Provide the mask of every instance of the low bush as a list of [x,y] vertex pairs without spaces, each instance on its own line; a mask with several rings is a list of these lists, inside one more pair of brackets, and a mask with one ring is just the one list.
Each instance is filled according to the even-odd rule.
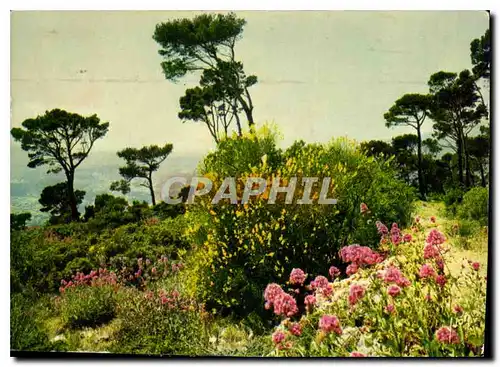
[[479,222],[482,226],[488,225],[489,205],[489,192],[488,188],[482,187],[475,187],[470,190],[464,194],[463,199],[461,203],[457,209],[457,214],[460,218],[468,220],[475,220]]
[[11,350],[30,351],[51,351],[55,346],[50,342],[48,337],[36,317],[37,310],[34,306],[36,300],[23,294],[11,294],[10,303],[10,346]]
[[161,289],[153,291],[142,292],[129,288],[122,291],[118,311],[118,316],[122,321],[120,329],[117,333],[115,346],[111,351],[117,353],[151,354],[170,355],[207,355],[206,348],[208,344],[208,335],[205,328],[205,323],[208,318],[208,314],[192,300],[182,296],[175,290],[166,291]]
[[115,281],[101,277],[94,279],[90,285],[71,282],[62,287],[60,296],[57,300],[57,305],[64,324],[70,328],[93,327],[109,322],[115,317],[116,299],[117,286]]

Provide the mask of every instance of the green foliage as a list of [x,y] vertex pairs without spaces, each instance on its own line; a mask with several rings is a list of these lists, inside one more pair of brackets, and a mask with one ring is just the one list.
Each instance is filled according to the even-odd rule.
[[[61,224],[70,222],[72,218],[72,212],[70,198],[70,194],[67,183],[63,182],[54,185],[45,187],[42,192],[39,201],[42,207],[39,211],[48,212],[52,215],[49,220],[49,224]],[[81,204],[85,195],[85,191],[78,190],[74,190],[74,195],[77,206]]]
[[490,76],[491,60],[491,48],[490,29],[488,28],[483,36],[478,39],[474,39],[471,43],[470,47],[471,57],[471,61],[474,66],[472,70],[475,76],[479,78],[488,78],[488,80]]
[[67,278],[77,271],[84,272],[98,268],[103,264],[112,263],[129,266],[135,265],[137,257],[154,259],[164,255],[177,260],[179,251],[184,251],[190,246],[183,235],[184,229],[184,219],[181,215],[175,218],[169,218],[161,222],[153,218],[124,225],[114,229],[103,229],[96,233],[88,223],[74,223],[43,228],[31,228],[27,230],[13,232],[11,238],[11,290],[17,292],[32,288],[42,292],[55,292],[59,287],[61,279]]
[[156,205],[152,176],[153,172],[157,171],[162,163],[172,151],[173,145],[168,143],[161,147],[154,145],[146,146],[139,149],[133,148],[125,148],[117,153],[118,157],[122,158],[126,161],[126,165],[119,168],[120,175],[125,179],[112,183],[110,189],[114,191],[120,191],[124,194],[128,193],[131,190],[129,185],[131,180],[138,178],[142,180],[141,186],[147,187],[150,191],[153,205]]
[[10,301],[10,347],[12,350],[31,351],[48,351],[52,349],[52,345],[49,340],[47,335],[36,318],[35,299],[22,294],[11,294]]
[[111,286],[107,285],[102,285],[98,286],[79,286],[66,289],[60,297],[58,305],[63,323],[70,328],[93,327],[109,322],[115,317],[116,299],[115,289]]
[[11,134],[15,140],[21,142],[21,148],[28,152],[29,160],[28,167],[35,168],[44,165],[50,166],[48,173],[57,173],[63,170],[67,180],[67,195],[71,210],[71,220],[77,220],[79,216],[77,208],[77,198],[73,189],[75,170],[89,154],[96,140],[104,137],[108,130],[109,123],[102,123],[96,115],[85,117],[59,109],[47,111],[43,116],[25,120],[22,124],[23,128],[12,128]]
[[[235,159],[233,152],[252,152],[246,146],[270,139],[268,151],[275,151],[272,145],[272,137],[251,134],[248,138],[237,138],[225,145],[221,144],[211,157],[229,157],[225,159],[212,159],[204,166],[203,173],[214,180],[215,190],[225,175],[238,174],[237,191],[240,199],[247,176],[265,177],[269,185],[261,196],[244,205],[221,204],[212,206],[203,196],[198,204],[188,207],[187,215],[199,221],[189,229],[198,248],[192,264],[193,276],[188,280],[201,298],[207,301],[210,307],[228,307],[244,314],[250,313],[262,304],[262,288],[270,281],[283,281],[293,267],[300,267],[307,272],[316,269],[328,269],[330,265],[338,262],[337,253],[341,246],[350,243],[359,243],[373,247],[379,241],[372,217],[375,216],[385,222],[408,221],[414,196],[412,190],[394,178],[394,172],[387,162],[379,162],[362,154],[354,143],[341,139],[325,145],[313,144],[284,152],[282,160],[264,159],[251,154],[243,155],[244,160]],[[304,195],[300,177],[319,177],[319,183],[310,195],[317,201],[323,177],[332,177],[333,194],[328,195],[338,200],[337,205],[301,205],[294,202]],[[287,185],[292,177],[299,176],[299,180],[292,204],[285,204],[283,194],[279,195],[275,205],[267,205],[270,184],[274,177],[281,177],[281,186]],[[370,213],[360,214],[360,205],[363,201],[370,209]],[[229,152],[224,151],[227,145]]]
[[488,225],[489,205],[489,191],[487,187],[475,187],[470,190],[464,194],[463,199],[461,203],[457,209],[457,215],[463,219],[474,220],[478,221],[482,225]]
[[246,116],[249,126],[253,126],[253,104],[248,88],[257,83],[257,77],[253,75],[246,76],[243,68],[243,64],[235,60],[235,43],[241,37],[245,23],[244,19],[239,18],[233,13],[227,14],[202,14],[190,19],[177,19],[158,24],[152,37],[161,47],[159,53],[164,59],[161,65],[167,80],[175,81],[189,73],[200,72],[200,85],[186,90],[185,94],[180,100],[180,107],[179,118],[184,120],[201,121],[205,123],[216,143],[228,135],[231,124],[236,123],[239,135],[241,135],[241,126],[239,114],[243,111]]
[[278,138],[278,133],[275,126],[263,126],[254,134],[248,134],[237,138],[235,137],[224,139],[219,143],[217,150],[208,154],[201,163],[199,169],[200,174],[215,174],[219,177],[236,177],[248,172],[250,168],[262,164],[265,158],[266,165],[272,169],[276,169],[282,160],[281,156],[282,152],[276,147],[276,141]]
[[142,292],[130,290],[123,294],[120,303],[118,316],[123,321],[116,337],[116,343],[112,352],[121,353],[148,354],[173,355],[206,355],[204,347],[208,344],[208,338],[205,332],[204,323],[199,309],[192,304],[188,304],[182,301],[173,304],[169,303],[162,304],[161,300],[156,297],[148,300]]
[[16,213],[11,213],[10,216],[10,227],[11,231],[16,231],[25,229],[26,227],[27,222],[31,220],[31,213],[20,213],[14,214]]

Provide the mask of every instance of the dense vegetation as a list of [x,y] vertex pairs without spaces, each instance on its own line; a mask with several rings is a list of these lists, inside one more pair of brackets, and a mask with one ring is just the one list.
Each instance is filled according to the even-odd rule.
[[[484,343],[486,285],[484,253],[487,247],[489,130],[485,123],[487,112],[478,83],[489,78],[489,32],[471,44],[472,72],[451,73],[439,72],[429,78],[429,95],[408,94],[397,100],[384,116],[388,127],[407,125],[416,129],[416,133],[394,137],[391,143],[376,141],[358,143],[344,138],[322,144],[297,141],[285,149],[279,148],[277,128],[266,125],[256,128],[249,88],[257,82],[257,77],[243,73],[243,64],[235,59],[235,42],[241,37],[245,21],[233,15],[205,15],[158,24],[153,37],[161,47],[165,77],[172,81],[194,72],[200,72],[200,87],[188,89],[180,101],[182,119],[204,122],[218,146],[200,161],[197,174],[212,181],[211,194],[234,185],[237,198],[226,193],[218,204],[212,203],[213,194],[188,199],[189,191],[198,188],[200,181],[179,191],[180,204],[157,203],[152,177],[173,150],[172,144],[122,149],[116,154],[127,163],[119,170],[122,180],[111,183],[111,191],[129,192],[131,180],[139,180],[151,192],[151,205],[102,192],[81,214],[77,209],[86,193],[74,187],[76,168],[90,153],[94,142],[104,137],[110,124],[101,122],[96,116],[84,117],[56,109],[34,119],[27,120],[11,134],[29,154],[31,168],[49,164],[49,172],[65,171],[66,181],[42,190],[40,203],[51,216],[45,226],[28,226],[29,214],[11,213],[11,349],[39,351],[70,350],[173,355],[306,356],[482,356]],[[267,184],[259,196],[240,202],[248,179]],[[422,140],[421,125],[432,119],[435,139]],[[441,154],[443,139],[451,141],[451,151]],[[320,204],[325,195],[338,201],[333,205]],[[240,124],[240,114],[247,118],[248,129]],[[276,191],[276,187],[295,187],[290,192]]]

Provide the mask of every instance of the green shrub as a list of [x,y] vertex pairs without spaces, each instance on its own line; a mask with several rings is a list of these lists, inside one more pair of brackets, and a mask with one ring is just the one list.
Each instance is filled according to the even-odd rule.
[[448,214],[452,216],[456,215],[457,208],[458,206],[462,201],[464,193],[462,189],[458,187],[451,187],[445,190],[447,191],[443,197],[443,202],[444,200],[447,210]]
[[92,327],[108,322],[115,317],[116,298],[115,294],[115,290],[112,286],[106,285],[100,286],[79,286],[71,288],[67,288],[61,296],[58,305],[62,319],[65,325],[71,328],[78,328],[87,326]]
[[203,312],[192,303],[182,299],[170,302],[162,303],[161,298],[157,292],[151,292],[151,297],[147,298],[144,293],[129,288],[121,294],[122,298],[119,307],[119,317],[122,321],[120,329],[116,336],[116,342],[111,352],[118,353],[176,355],[205,355],[208,339],[204,325]]
[[50,351],[52,347],[47,335],[39,323],[36,318],[36,309],[34,306],[35,300],[22,294],[12,294],[10,300],[10,347],[12,350],[29,351]]
[[462,202],[457,209],[457,213],[460,218],[470,220],[474,220],[478,221],[482,225],[488,225],[489,203],[489,192],[488,188],[482,187],[475,187],[470,190],[464,194]]
[[[379,238],[372,218],[379,218],[386,223],[399,222],[405,224],[409,220],[414,196],[412,189],[402,182],[395,179],[395,175],[388,162],[379,162],[362,154],[355,143],[341,139],[325,145],[317,144],[304,145],[299,149],[293,148],[283,153],[283,158],[277,169],[268,164],[266,157],[261,157],[256,164],[238,173],[237,190],[240,199],[247,176],[265,177],[268,181],[268,188],[260,197],[254,198],[246,205],[233,205],[221,202],[217,205],[210,205],[211,195],[202,196],[197,203],[188,207],[187,216],[199,220],[189,230],[198,249],[186,269],[191,269],[190,289],[211,307],[229,308],[245,315],[262,307],[262,291],[269,281],[284,282],[291,269],[298,266],[308,272],[319,268],[326,273],[331,265],[338,263],[338,251],[343,244],[356,243],[372,246],[378,244]],[[320,184],[323,177],[332,177],[333,195],[339,202],[335,205],[298,205],[294,200],[302,197],[303,190],[299,177],[319,177]],[[284,195],[279,195],[275,205],[267,205],[269,184],[274,176],[281,176],[283,187],[291,177],[299,176],[293,204],[284,204]],[[211,165],[217,172],[205,172],[214,182],[213,192],[217,189],[222,177],[232,171],[218,165]],[[252,145],[247,141],[259,141],[262,137],[258,134],[251,134],[231,141],[231,150],[241,144],[245,146]],[[371,213],[360,214],[360,205],[365,202]],[[312,197],[318,198],[319,185],[313,191]],[[227,156],[222,152],[216,151],[215,156]],[[244,169],[236,160],[232,164]],[[223,150],[225,146],[219,146],[217,150]]]
[[67,278],[77,271],[86,272],[114,262],[114,258],[126,259],[125,263],[120,261],[121,265],[130,266],[135,265],[138,257],[154,259],[164,255],[174,260],[178,258],[178,252],[190,247],[183,234],[185,225],[183,215],[162,221],[152,220],[124,225],[114,229],[106,230],[96,233],[90,233],[86,223],[74,223],[44,228],[32,228],[22,231],[14,231],[11,235],[11,288],[15,293],[31,287],[40,292],[55,292],[59,287],[61,279]]

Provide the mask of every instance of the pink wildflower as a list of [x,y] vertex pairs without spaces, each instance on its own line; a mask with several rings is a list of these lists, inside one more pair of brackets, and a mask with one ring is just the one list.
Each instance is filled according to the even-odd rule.
[[337,267],[333,266],[332,265],[329,269],[329,274],[332,279],[334,279],[336,277],[340,276],[341,272],[340,271]]
[[276,331],[276,332],[272,334],[272,339],[275,345],[282,343],[285,340],[286,336],[282,331]]
[[320,320],[319,323],[319,328],[323,331],[327,333],[334,332],[339,335],[342,334],[342,329],[339,321],[337,317],[333,315],[323,315]]
[[311,307],[315,305],[316,303],[316,298],[312,295],[307,295],[304,300],[304,304],[307,306]]
[[298,312],[298,309],[295,298],[288,294],[284,292],[275,299],[273,304],[274,308],[274,313],[278,315],[282,315],[288,317],[292,316]]
[[154,266],[151,270],[151,273],[154,274],[157,272],[156,266],[155,268]]
[[439,245],[445,242],[446,240],[445,236],[442,233],[435,229],[432,229],[429,234],[426,240],[427,243],[435,245]]
[[474,262],[473,261],[472,266],[475,271],[479,271],[480,265],[480,263],[478,262]]
[[282,289],[278,284],[274,283],[270,283],[266,288],[264,294],[264,299],[270,303],[271,305],[277,297],[278,296],[284,291]]
[[445,276],[443,275],[438,275],[435,280],[438,285],[442,288],[444,287],[447,282],[447,280]]
[[405,234],[403,237],[403,242],[411,242],[412,240],[412,235],[410,234]]
[[360,210],[361,214],[365,214],[365,213],[369,212],[369,210],[366,204],[365,203],[361,203],[360,206]]
[[460,340],[458,335],[456,331],[450,327],[442,327],[436,331],[436,338],[440,343],[449,344],[459,344]]
[[302,285],[304,282],[306,278],[306,275],[303,270],[302,270],[298,268],[295,268],[291,271],[289,280],[291,284],[296,285]]
[[396,285],[392,285],[387,288],[387,293],[392,297],[394,297],[400,294],[401,290],[402,289],[398,286]]
[[292,335],[299,336],[301,335],[302,331],[301,325],[298,323],[293,323],[289,329],[289,330]]
[[388,234],[388,229],[382,222],[378,221],[377,220],[376,225],[379,235],[383,236]]
[[369,265],[373,265],[382,261],[383,257],[378,253],[366,246],[361,246],[357,244],[347,246],[343,247],[340,251],[340,256],[342,261],[354,263],[358,266]]
[[349,297],[348,297],[350,305],[355,305],[358,301],[359,299],[363,297],[365,293],[365,288],[357,284],[353,284],[350,288]]
[[422,278],[432,277],[435,277],[435,272],[431,265],[427,264],[425,264],[420,268],[419,275]]
[[349,276],[354,274],[357,273],[358,269],[358,265],[357,267],[356,263],[351,263],[353,264],[348,265],[346,269],[346,274]]
[[350,357],[366,357],[366,355],[360,352],[354,351],[350,353]]
[[440,253],[439,250],[436,245],[429,243],[427,243],[424,247],[424,259],[434,258],[438,258],[440,257]]
[[457,314],[462,314],[463,312],[463,308],[459,305],[455,305],[453,309],[453,312]]
[[385,307],[385,311],[390,314],[394,313],[395,311],[395,306],[393,304],[389,304]]
[[328,287],[329,283],[327,278],[323,276],[319,275],[321,276],[317,276],[310,284],[313,289],[322,289]]
[[410,281],[407,278],[406,279],[398,268],[393,266],[389,266],[385,271],[383,274],[383,278],[386,283],[395,283],[399,286],[402,287],[406,287],[410,285]]
[[394,245],[398,245],[401,241],[401,233],[399,228],[398,227],[397,223],[393,223],[391,227],[390,236],[391,234],[391,241]]
[[435,261],[437,268],[442,271],[444,270],[444,263],[443,259],[439,257]]

